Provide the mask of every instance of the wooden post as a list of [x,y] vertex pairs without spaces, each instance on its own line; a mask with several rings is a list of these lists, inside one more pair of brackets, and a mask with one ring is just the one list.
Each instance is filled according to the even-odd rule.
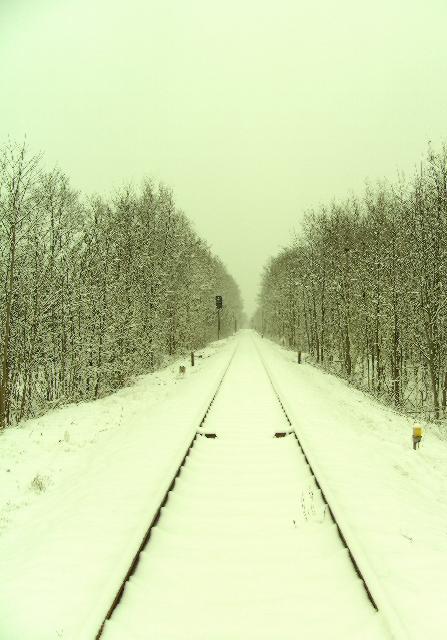
[[191,367],[194,367],[195,361],[194,357],[194,353],[195,352],[191,351]]
[[302,360],[302,354],[301,350],[299,350],[297,356],[298,365],[299,364],[301,364]]
[[447,405],[447,372],[445,372],[444,376],[444,380],[442,388],[442,408],[444,413],[445,413]]

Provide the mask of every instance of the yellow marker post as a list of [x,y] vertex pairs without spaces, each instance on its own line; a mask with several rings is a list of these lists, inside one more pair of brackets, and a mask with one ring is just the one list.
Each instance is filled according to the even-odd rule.
[[416,424],[413,427],[413,437],[412,435],[413,443],[413,449],[419,448],[420,443],[422,438],[422,428],[420,425]]

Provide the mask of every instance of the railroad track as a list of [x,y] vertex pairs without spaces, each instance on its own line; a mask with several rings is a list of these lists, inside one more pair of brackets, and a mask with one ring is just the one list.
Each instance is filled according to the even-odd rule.
[[346,640],[371,640],[397,637],[379,611],[380,606],[341,528],[294,429],[286,408],[266,363],[251,337],[245,334],[228,366],[204,417],[164,500],[152,522],[137,554],[97,636],[109,640],[281,640],[342,638]]

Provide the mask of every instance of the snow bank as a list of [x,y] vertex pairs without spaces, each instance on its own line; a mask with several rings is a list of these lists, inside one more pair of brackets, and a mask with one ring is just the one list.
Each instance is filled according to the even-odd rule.
[[93,638],[172,479],[232,352],[232,339],[215,344],[200,353],[205,357],[196,359],[197,367],[188,370],[184,379],[177,376],[179,361],[162,371],[140,378],[136,384],[102,400],[66,407],[16,428],[7,430],[0,435],[0,472],[2,476],[0,500],[0,639],[7,640],[89,639]]
[[447,558],[447,442],[440,438],[437,431],[428,427],[419,450],[412,450],[412,423],[341,380],[306,364],[296,365],[296,355],[264,339],[256,339],[286,401],[297,432],[305,441],[317,471],[321,471],[347,522],[384,589],[409,638],[439,640],[447,638],[447,622],[445,616]]

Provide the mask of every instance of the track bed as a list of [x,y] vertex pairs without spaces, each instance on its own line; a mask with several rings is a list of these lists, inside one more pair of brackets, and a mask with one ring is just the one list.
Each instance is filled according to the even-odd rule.
[[[381,616],[373,607],[343,545],[294,435],[275,438],[274,433],[287,433],[290,428],[251,338],[246,335],[240,339],[237,351],[206,419],[143,551],[135,572],[127,582],[122,599],[105,625],[101,637],[107,640],[276,640],[318,639],[369,640],[389,637],[383,628]],[[204,433],[216,434],[215,438],[206,438]]]

